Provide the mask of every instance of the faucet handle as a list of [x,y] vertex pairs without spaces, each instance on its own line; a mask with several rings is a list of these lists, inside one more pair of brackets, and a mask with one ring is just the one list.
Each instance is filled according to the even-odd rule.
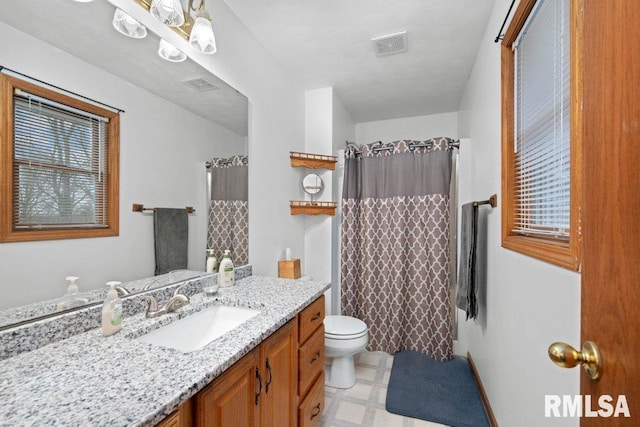
[[153,296],[149,295],[144,297],[148,300],[148,308],[147,312],[156,311],[158,310],[158,303],[156,299]]
[[[178,295],[180,295],[180,293],[187,285],[187,283],[185,283],[176,288],[173,294],[174,297]],[[188,300],[188,296],[184,294],[181,295],[184,295]]]

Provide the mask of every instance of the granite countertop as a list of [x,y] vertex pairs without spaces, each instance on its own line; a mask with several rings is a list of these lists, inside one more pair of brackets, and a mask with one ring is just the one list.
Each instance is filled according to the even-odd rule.
[[[215,298],[205,297],[200,293],[191,297],[191,304],[174,314],[169,314],[156,319],[146,319],[142,313],[123,320],[123,330],[110,337],[103,337],[100,329],[94,329],[22,354],[0,361],[0,425],[87,425],[98,426],[155,425],[297,314],[330,287],[329,283],[251,276],[237,282],[235,286],[222,289]],[[248,307],[260,310],[260,314],[215,340],[200,350],[188,353],[140,342],[136,338],[162,325],[216,304]]]

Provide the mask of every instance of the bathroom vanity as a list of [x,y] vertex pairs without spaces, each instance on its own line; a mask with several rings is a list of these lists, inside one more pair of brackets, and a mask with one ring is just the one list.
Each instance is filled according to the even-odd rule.
[[[259,426],[316,425],[324,406],[324,299],[323,294],[330,283],[302,281],[250,276],[230,288],[221,289],[217,298],[208,298],[199,293],[191,297],[191,303],[179,311],[154,319],[146,319],[143,313],[125,318],[122,332],[104,338],[97,328],[0,361],[0,424],[19,425],[47,424],[96,425],[228,426],[247,425]],[[215,305],[242,307],[257,310],[258,314],[197,350],[186,352],[144,342],[141,338],[150,332]]]

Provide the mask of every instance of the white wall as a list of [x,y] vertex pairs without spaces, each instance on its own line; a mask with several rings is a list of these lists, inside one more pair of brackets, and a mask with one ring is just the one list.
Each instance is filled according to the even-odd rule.
[[492,42],[510,4],[509,0],[497,0],[496,4],[462,100],[458,117],[460,138],[465,138],[460,150],[460,203],[486,198],[496,192],[499,196],[499,207],[495,209],[481,208],[480,222],[485,225],[486,235],[482,245],[487,254],[486,291],[482,292],[480,317],[477,322],[465,322],[464,313],[459,312],[459,326],[458,351],[469,351],[477,366],[499,425],[520,427],[548,425],[578,426],[578,418],[544,418],[544,394],[579,394],[579,370],[560,369],[551,362],[546,354],[548,346],[555,341],[563,341],[580,346],[580,278],[579,274],[501,248],[500,212],[501,194],[500,46]]
[[341,280],[341,257],[340,253],[341,249],[340,233],[342,212],[341,208],[342,188],[344,177],[344,150],[346,147],[346,141],[355,142],[355,125],[348,111],[336,93],[334,91],[333,104],[333,155],[337,156],[338,160],[335,171],[333,173],[333,200],[338,202],[338,206],[336,210],[336,214],[331,221],[332,256],[331,276],[332,286],[331,291],[328,296],[332,300],[326,304],[331,307],[326,313],[333,314],[341,314],[340,292]]
[[[305,152],[312,153],[330,155],[332,151],[333,137],[333,89],[329,87],[307,91],[305,95],[306,102],[305,109]],[[331,281],[331,217],[324,215],[312,216],[300,215],[300,220],[304,222],[305,230],[305,243],[304,257],[302,261],[303,274],[310,276],[315,280]],[[332,201],[333,175],[332,170],[322,169],[314,169],[298,168],[300,182],[307,173],[314,173],[319,175],[324,183],[324,190],[318,195],[313,197],[317,200]],[[310,196],[304,193],[303,199],[310,199]]]
[[104,286],[106,280],[129,280],[153,275],[155,265],[153,243],[153,219],[150,214],[132,213],[132,203],[142,203],[148,206],[171,207],[194,206],[197,212],[189,217],[189,268],[203,270],[203,254],[206,246],[205,161],[215,155],[229,155],[245,151],[245,138],[101,70],[60,50],[0,23],[0,48],[4,65],[67,89],[97,99],[125,110],[121,115],[120,142],[120,236],[109,238],[77,239],[0,244],[0,268],[2,272],[0,308],[18,305],[36,300],[60,296],[66,289],[64,277],[68,275],[80,276],[79,287],[83,290]]
[[[346,140],[354,141],[355,131],[353,122],[342,102],[331,87],[305,91],[305,152],[329,155],[336,155],[338,149],[344,149]],[[302,262],[303,274],[310,276],[315,280],[332,281],[332,287],[325,295],[326,310],[328,314],[339,312],[332,300],[338,297],[339,279],[337,272],[339,265],[338,233],[339,223],[339,207],[335,216],[302,216],[305,228],[305,248]],[[312,170],[300,168],[299,179],[308,173],[316,173],[323,179],[325,188],[316,200],[340,202],[339,183],[342,179],[343,169],[337,167],[333,171],[324,169]],[[307,200],[310,196],[301,196]]]
[[358,144],[366,144],[378,141],[385,143],[397,140],[407,139],[416,140],[424,140],[433,137],[450,137],[457,140],[457,134],[458,120],[456,112],[422,116],[418,116],[378,121],[359,123],[355,125],[356,139]]

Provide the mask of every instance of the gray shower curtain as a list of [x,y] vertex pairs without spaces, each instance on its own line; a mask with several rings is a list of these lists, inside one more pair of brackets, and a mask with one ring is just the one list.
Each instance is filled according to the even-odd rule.
[[247,156],[234,156],[229,158],[214,158],[210,160],[211,166],[208,171],[210,175],[208,179],[210,200],[209,205],[209,216],[207,244],[209,249],[213,249],[218,262],[222,259],[223,252],[227,249],[231,251],[231,258],[235,266],[248,265],[248,163]]
[[[403,350],[412,350],[427,354],[440,361],[452,359],[451,302],[449,276],[449,196],[451,177],[451,151],[448,147],[449,138],[434,138],[427,141],[398,141],[384,145],[394,149],[374,152],[375,144],[347,148],[345,155],[345,170],[342,203],[341,298],[343,314],[359,318],[369,326],[369,351],[384,351],[391,354]],[[412,144],[432,142],[432,148],[410,148]]]

